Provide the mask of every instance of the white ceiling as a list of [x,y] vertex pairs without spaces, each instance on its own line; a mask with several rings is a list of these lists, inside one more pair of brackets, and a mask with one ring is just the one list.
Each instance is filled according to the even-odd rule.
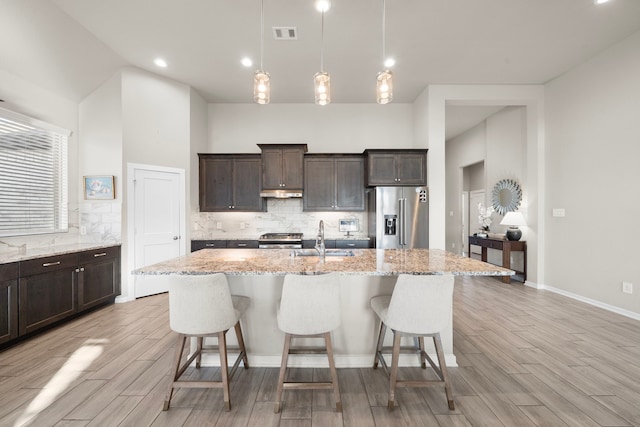
[[[178,80],[195,88],[209,103],[251,102],[253,67],[247,70],[239,62],[246,55],[259,62],[260,36],[260,0],[0,0],[0,69],[19,76],[72,100],[80,101],[122,66],[131,65]],[[387,53],[396,59],[394,102],[410,103],[430,84],[541,84],[561,74],[614,43],[640,30],[640,0],[615,0],[597,7],[592,0],[387,0]],[[332,77],[332,103],[374,103],[374,77],[381,68],[381,0],[334,0],[325,20],[325,69]],[[320,14],[313,8],[313,0],[265,0],[265,36],[264,69],[272,75],[272,103],[313,103],[312,76],[320,69]],[[271,26],[294,26],[300,37],[295,41],[274,41]],[[161,55],[170,66],[159,70],[151,61]]]

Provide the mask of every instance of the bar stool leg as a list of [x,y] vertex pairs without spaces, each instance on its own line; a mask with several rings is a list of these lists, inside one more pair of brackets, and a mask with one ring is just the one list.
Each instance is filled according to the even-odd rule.
[[425,350],[424,337],[421,336],[417,338],[419,343],[419,352],[420,350],[419,357],[422,369],[426,369],[426,354]]
[[174,359],[174,368],[172,371],[169,387],[163,406],[163,411],[167,411],[169,409],[174,389],[174,382],[178,379],[180,368],[180,364],[184,352],[184,348],[187,337],[185,335],[179,334],[177,340]]
[[449,409],[454,410],[455,408],[452,394],[452,390],[446,366],[443,349],[441,341],[440,334],[436,333],[433,337],[434,343],[439,364],[445,386],[445,390]]
[[342,412],[342,407],[339,388],[337,373],[335,365],[334,356],[331,337],[330,332],[326,332],[324,335],[329,365],[332,381],[333,388],[336,405],[336,412]]
[[197,337],[197,343],[196,354],[197,354],[195,367],[198,369],[201,367],[201,359],[202,355],[203,343],[204,338],[202,337]]
[[276,396],[276,401],[274,407],[274,413],[279,413],[282,407],[282,396],[286,371],[292,336],[292,335],[286,332],[285,337],[282,359],[279,375]]
[[242,357],[244,368],[247,369],[249,368],[248,360],[244,341],[241,326],[239,321],[238,321],[235,326],[235,331],[239,346],[240,350],[242,353]]
[[393,411],[394,407],[395,397],[395,392],[397,380],[398,363],[399,363],[400,346],[401,336],[394,331],[393,351],[392,356],[392,365],[390,375],[388,409]]
[[229,376],[228,369],[227,353],[226,340],[226,331],[218,332],[218,343],[220,359],[220,370],[222,378],[223,398],[224,398],[225,410],[228,411],[231,409],[230,398]]
[[379,360],[378,358],[379,358],[383,357],[381,352],[382,350],[385,334],[386,336],[386,325],[382,322],[381,321],[377,344],[376,347],[376,353],[375,355],[373,369],[377,369]]

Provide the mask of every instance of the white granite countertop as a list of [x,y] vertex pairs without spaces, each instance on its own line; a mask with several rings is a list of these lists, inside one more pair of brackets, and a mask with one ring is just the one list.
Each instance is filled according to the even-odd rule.
[[292,249],[206,249],[191,254],[135,270],[133,274],[146,275],[161,275],[176,274],[187,275],[210,274],[220,272],[230,275],[274,275],[297,274],[318,274],[333,272],[349,275],[365,275],[392,276],[400,274],[440,274],[498,276],[514,275],[514,271],[473,259],[456,255],[442,250],[432,249],[353,249],[355,256],[328,256],[323,264],[317,256],[291,256]]
[[20,251],[0,253],[0,264],[22,261],[39,258],[66,254],[71,253],[116,246],[120,246],[120,243],[83,243],[77,242],[58,245],[52,245],[44,247],[39,247],[30,249],[28,248],[24,251]]

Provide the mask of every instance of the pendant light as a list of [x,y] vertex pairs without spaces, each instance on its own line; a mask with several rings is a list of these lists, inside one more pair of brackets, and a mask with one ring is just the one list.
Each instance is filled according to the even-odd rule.
[[330,103],[330,74],[324,71],[323,62],[324,40],[324,13],[329,9],[330,5],[329,1],[325,0],[318,0],[316,3],[316,8],[320,11],[322,16],[321,25],[321,50],[320,71],[314,75],[314,83],[315,103],[322,106],[326,105]]
[[263,71],[263,62],[264,40],[264,0],[261,0],[261,36],[260,59],[260,69],[254,72],[254,88],[253,92],[254,102],[264,105],[270,103],[270,76],[267,72]]
[[392,72],[387,68],[385,55],[386,31],[386,0],[382,0],[383,5],[382,10],[382,60],[385,68],[377,74],[376,83],[376,100],[378,104],[386,104],[391,102],[393,98],[393,79]]

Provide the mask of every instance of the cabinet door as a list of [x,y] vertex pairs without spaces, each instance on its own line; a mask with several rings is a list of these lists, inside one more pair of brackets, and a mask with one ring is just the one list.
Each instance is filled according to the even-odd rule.
[[372,153],[368,155],[368,185],[397,185],[396,176],[396,157],[394,154],[386,153]]
[[346,211],[362,211],[365,209],[364,194],[364,158],[345,158],[335,160],[336,190],[336,197],[335,210]]
[[304,151],[299,148],[287,148],[282,150],[282,162],[283,184],[285,189],[303,189],[303,167]]
[[87,251],[79,254],[78,281],[78,310],[81,311],[96,305],[114,300],[116,296],[120,293],[120,251],[119,247],[112,247],[91,251]]
[[13,263],[9,264],[0,264],[0,344],[10,341],[18,336],[18,269],[18,263]]
[[397,157],[397,173],[398,183],[402,185],[426,185],[426,156],[421,154],[399,154]]
[[230,158],[208,158],[206,159],[200,158],[200,212],[217,211],[227,211],[231,209],[232,203],[232,174],[233,160]]
[[262,177],[261,172],[261,159],[257,157],[250,159],[244,159],[242,158],[234,159],[233,166],[233,181],[232,186],[233,190],[233,210],[240,211],[266,211],[266,200],[260,197],[261,181]]
[[333,210],[335,207],[336,182],[335,184],[335,163],[333,159],[327,158],[307,158],[305,161],[305,176],[303,198],[303,209],[307,211],[322,211]]
[[282,189],[283,179],[283,164],[282,149],[272,149],[262,148],[262,189]]
[[76,312],[76,278],[77,256],[73,254],[27,261],[20,263],[19,295],[19,334],[21,335],[29,333],[70,316]]

